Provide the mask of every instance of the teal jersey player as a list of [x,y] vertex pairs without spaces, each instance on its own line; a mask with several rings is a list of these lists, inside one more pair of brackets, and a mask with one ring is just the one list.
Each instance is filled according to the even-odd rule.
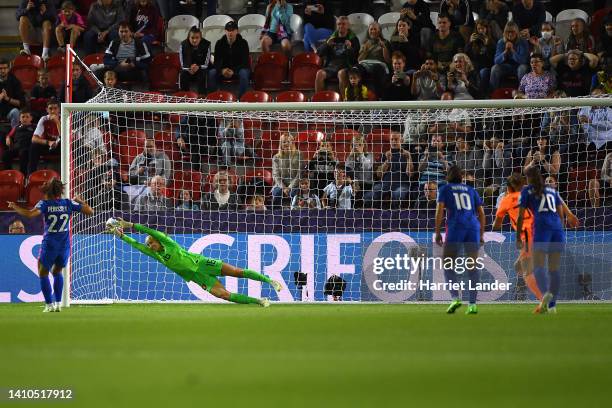
[[[216,259],[208,258],[200,254],[190,253],[164,233],[147,227],[143,225],[128,222],[121,219],[110,218],[107,222],[107,230],[120,238],[125,242],[146,255],[155,259],[187,281],[193,281],[216,297],[236,303],[251,304],[258,304],[265,307],[269,306],[269,300],[265,298],[259,299],[236,293],[229,293],[218,279],[217,276],[230,276],[255,280],[270,283],[277,292],[281,290],[281,284],[264,275],[252,270],[238,268]],[[144,245],[124,233],[124,229],[131,229],[147,235]]]

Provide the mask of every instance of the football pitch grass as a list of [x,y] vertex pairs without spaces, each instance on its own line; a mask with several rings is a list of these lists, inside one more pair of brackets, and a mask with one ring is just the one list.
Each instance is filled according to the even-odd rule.
[[0,305],[0,405],[5,406],[47,406],[46,402],[16,403],[6,401],[7,388],[66,388],[74,390],[73,400],[52,406],[97,407],[195,407],[409,407],[517,407],[521,406],[596,407],[610,406],[610,370],[612,366],[612,304],[560,304],[558,315],[531,315],[532,305],[480,305],[480,314],[465,316],[465,305],[454,315],[445,315],[446,305],[388,305],[382,304],[342,305],[273,305],[267,309],[245,305],[151,304],[96,306],[74,306],[60,313],[42,314],[40,304]]

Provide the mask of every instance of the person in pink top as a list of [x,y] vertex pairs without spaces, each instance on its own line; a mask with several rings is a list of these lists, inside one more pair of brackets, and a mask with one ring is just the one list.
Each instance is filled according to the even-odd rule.
[[86,27],[86,24],[84,18],[76,12],[75,5],[70,1],[64,1],[61,6],[61,10],[58,14],[55,31],[58,44],[58,52],[65,52],[65,44],[68,37],[70,46],[74,48],[77,40]]
[[521,93],[525,94],[528,99],[538,99],[552,97],[552,94],[556,88],[556,81],[555,76],[548,71],[544,70],[544,57],[540,54],[532,54],[530,57],[531,72],[523,76],[520,82],[519,89]]

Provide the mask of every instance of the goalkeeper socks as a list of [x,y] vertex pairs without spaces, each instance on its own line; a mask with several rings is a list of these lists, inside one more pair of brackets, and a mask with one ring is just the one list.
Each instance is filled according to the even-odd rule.
[[[477,284],[478,286],[479,280],[479,272],[477,269],[473,269],[468,272],[468,277],[470,281],[470,283],[469,287],[476,287]],[[476,304],[478,291],[475,289],[470,289],[469,292],[469,304]]]
[[[451,283],[454,287],[455,281],[455,277],[456,275],[454,271],[450,269],[444,269],[444,273],[446,281]],[[459,295],[458,290],[453,287],[449,290],[452,298],[455,299],[459,299]]]
[[534,270],[534,274],[537,285],[541,293],[545,293],[547,291],[548,287],[548,280],[547,276],[546,269],[545,267],[535,267]]
[[542,297],[542,293],[538,287],[535,276],[532,272],[531,274],[528,275],[523,277],[525,283],[529,289],[539,301]]
[[56,275],[53,275],[54,279],[53,290],[55,298],[56,303],[61,303],[62,298],[63,286],[64,281],[62,273],[60,273]]
[[549,307],[554,307],[560,288],[560,273],[557,271],[550,271],[549,276],[550,274],[550,283],[549,290],[553,297],[550,303],[549,302]]
[[243,277],[248,279],[269,283],[271,283],[272,279],[262,274],[252,270],[248,269],[244,269],[243,272]]
[[41,289],[45,300],[46,305],[47,304],[52,304],[53,302],[52,294],[52,290],[50,282],[48,275],[47,276],[41,277],[40,278]]
[[260,304],[260,300],[256,298],[250,297],[249,296],[238,293],[230,293],[230,298],[228,299],[232,302],[242,304]]

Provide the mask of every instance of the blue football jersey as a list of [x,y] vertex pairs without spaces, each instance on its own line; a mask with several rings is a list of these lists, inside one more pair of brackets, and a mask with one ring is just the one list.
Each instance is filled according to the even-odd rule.
[[41,211],[44,221],[44,225],[43,246],[61,247],[65,247],[69,246],[69,223],[72,212],[81,212],[81,204],[69,199],[59,199],[55,200],[40,200],[35,207]]
[[529,185],[522,188],[518,206],[522,208],[528,209],[532,212],[534,219],[534,227],[536,230],[542,228],[563,230],[563,226],[557,210],[558,206],[562,205],[562,200],[558,192],[553,188],[546,186],[541,197],[536,197],[533,186]]
[[449,183],[438,188],[438,197],[437,202],[444,203],[447,211],[446,219],[448,229],[459,227],[473,229],[480,229],[480,222],[477,216],[477,208],[482,206],[483,202],[477,191],[472,187],[465,184]]

